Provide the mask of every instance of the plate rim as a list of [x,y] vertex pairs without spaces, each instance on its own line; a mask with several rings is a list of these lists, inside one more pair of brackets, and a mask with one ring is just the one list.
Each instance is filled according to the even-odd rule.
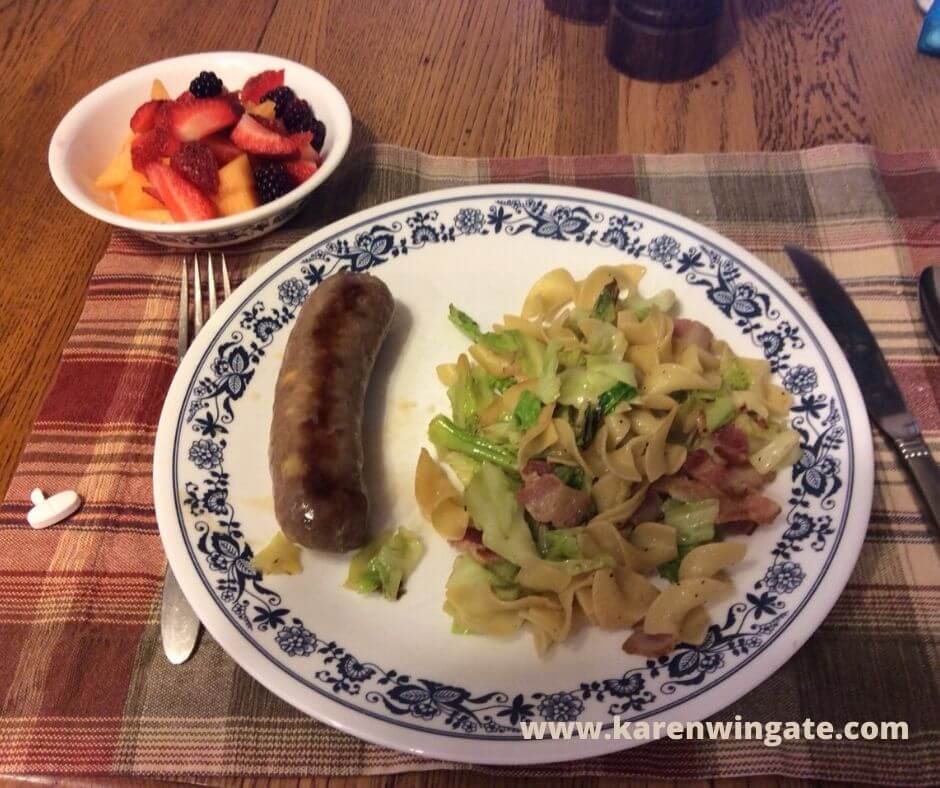
[[489,764],[530,764],[579,759],[624,749],[624,743],[612,740],[541,740],[456,738],[443,731],[409,728],[369,714],[301,684],[269,656],[240,658],[246,640],[257,648],[244,632],[233,625],[207,588],[191,558],[190,546],[183,538],[174,500],[171,468],[180,408],[194,372],[202,365],[206,352],[214,345],[219,331],[248,299],[308,249],[363,223],[434,203],[513,196],[574,200],[635,212],[694,236],[744,264],[794,309],[817,344],[818,351],[842,389],[845,420],[851,424],[854,441],[851,452],[854,488],[852,497],[847,499],[846,519],[812,594],[803,600],[792,620],[800,626],[772,647],[761,651],[735,672],[732,684],[725,684],[726,698],[713,703],[717,686],[668,710],[651,711],[650,717],[673,720],[702,719],[730,705],[774,674],[816,631],[842,593],[860,553],[870,513],[874,477],[871,429],[858,384],[838,344],[811,306],[781,276],[746,249],[717,232],[678,213],[629,197],[593,189],[540,183],[503,184],[478,184],[424,192],[381,203],[333,222],[309,234],[274,256],[238,287],[247,295],[228,299],[208,321],[181,362],[165,397],[155,441],[153,476],[155,510],[164,550],[186,597],[216,641],[246,672],[295,708],[338,729],[374,743],[428,757]]

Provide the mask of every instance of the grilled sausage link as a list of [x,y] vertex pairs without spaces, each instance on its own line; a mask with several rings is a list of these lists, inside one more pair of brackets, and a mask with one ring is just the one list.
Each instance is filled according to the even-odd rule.
[[373,366],[395,311],[393,297],[384,282],[367,274],[340,273],[325,280],[308,297],[289,336],[275,391],[269,453],[276,517],[286,537],[304,546],[338,552],[360,547],[368,537],[368,500],[362,477],[363,462],[362,423],[365,395]]

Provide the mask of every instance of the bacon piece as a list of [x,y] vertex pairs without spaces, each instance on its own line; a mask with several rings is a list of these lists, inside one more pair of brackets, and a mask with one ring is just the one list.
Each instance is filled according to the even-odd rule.
[[691,478],[708,485],[717,488],[721,487],[726,483],[727,473],[727,467],[714,461],[705,449],[698,449],[689,453],[681,470]]
[[699,449],[690,453],[682,469],[691,478],[715,488],[728,495],[739,496],[750,490],[758,490],[768,482],[770,478],[759,473],[749,464],[745,466],[727,466],[715,461],[705,450]]
[[691,344],[695,344],[707,351],[713,338],[713,333],[708,327],[699,321],[680,318],[676,318],[673,323],[673,338]]
[[661,512],[661,504],[659,495],[650,489],[647,493],[641,505],[631,517],[630,520],[635,523],[651,522],[659,519]]
[[626,653],[639,655],[651,658],[655,658],[666,655],[673,650],[677,642],[677,638],[673,635],[669,634],[650,635],[642,630],[642,624],[638,624],[628,639],[623,643],[622,648]]
[[664,492],[672,498],[685,502],[709,499],[718,499],[720,506],[716,523],[721,524],[742,521],[751,521],[758,524],[767,524],[775,520],[781,510],[778,504],[760,493],[749,489],[741,496],[733,496],[698,480],[680,476],[674,476],[657,483],[657,489]]
[[715,522],[719,524],[740,521],[752,521],[758,524],[768,524],[774,521],[781,511],[781,507],[775,502],[759,493],[751,491],[739,498],[735,498],[728,496],[721,496],[718,518]]
[[737,466],[729,469],[732,484],[744,490],[760,490],[774,478],[774,474],[761,474],[749,464],[745,466]]
[[568,486],[552,473],[524,477],[524,486],[516,493],[517,499],[535,520],[542,523],[549,523],[560,528],[578,526],[587,519],[593,508],[593,503],[589,493]]
[[711,498],[719,498],[720,494],[717,490],[709,485],[682,475],[676,475],[669,477],[664,477],[656,483],[656,489],[667,494],[670,497],[685,502],[703,500]]
[[522,469],[521,474],[524,479],[530,476],[539,476],[553,473],[555,468],[555,464],[546,460],[534,459],[530,459]]
[[500,556],[482,544],[482,532],[473,526],[468,527],[463,538],[459,540],[451,540],[452,546],[459,551],[467,554],[474,558],[478,563],[485,565],[500,560]]
[[715,444],[715,450],[723,459],[732,464],[743,464],[749,462],[749,456],[747,436],[742,430],[733,424],[728,424],[713,433]]
[[753,521],[741,520],[743,521],[735,521],[724,523],[717,525],[716,529],[720,536],[724,537],[736,535],[752,535],[759,525]]

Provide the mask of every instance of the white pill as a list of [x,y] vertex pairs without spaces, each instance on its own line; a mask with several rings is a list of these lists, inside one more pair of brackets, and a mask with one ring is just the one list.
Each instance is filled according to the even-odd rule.
[[48,527],[62,521],[74,513],[80,507],[82,500],[76,492],[69,490],[58,493],[48,498],[44,497],[42,491],[37,488],[33,490],[30,496],[31,500],[34,505],[27,514],[27,520],[30,526],[37,530]]

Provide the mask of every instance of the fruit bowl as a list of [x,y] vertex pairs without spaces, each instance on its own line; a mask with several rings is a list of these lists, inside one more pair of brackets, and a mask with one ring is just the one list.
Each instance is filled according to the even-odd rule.
[[[152,63],[117,76],[87,95],[67,113],[53,134],[49,151],[49,167],[56,186],[73,205],[95,218],[136,233],[150,241],[167,246],[194,249],[237,244],[268,233],[293,217],[315,190],[338,166],[348,147],[353,127],[348,105],[339,90],[321,74],[298,63],[280,57],[250,52],[214,52],[181,56]],[[279,198],[240,213],[199,221],[158,222],[131,217],[118,212],[113,206],[111,194],[95,187],[95,180],[113,158],[129,133],[129,120],[137,108],[149,98],[152,82],[159,78],[172,96],[181,94],[200,71],[213,70],[231,90],[238,89],[251,76],[269,69],[285,69],[285,82],[312,105],[317,117],[326,124],[326,135],[320,152],[321,164],[311,177]]]

